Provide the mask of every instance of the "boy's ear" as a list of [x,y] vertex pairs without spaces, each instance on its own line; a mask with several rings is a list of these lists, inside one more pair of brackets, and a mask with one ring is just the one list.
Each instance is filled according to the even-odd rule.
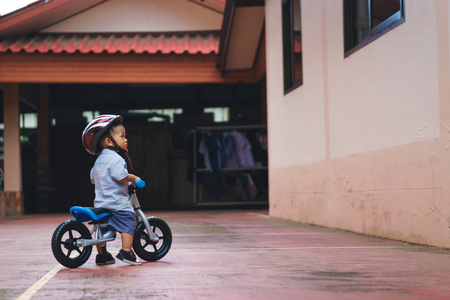
[[104,141],[105,141],[105,145],[108,147],[114,146],[114,145],[111,140],[111,139],[107,137]]

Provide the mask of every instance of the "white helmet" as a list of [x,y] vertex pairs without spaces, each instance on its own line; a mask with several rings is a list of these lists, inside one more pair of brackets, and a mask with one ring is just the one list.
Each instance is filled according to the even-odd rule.
[[106,133],[107,133],[113,124],[122,124],[123,120],[122,116],[118,115],[100,115],[92,120],[85,128],[82,134],[82,142],[84,147],[87,152],[93,155],[97,155],[101,153],[99,145],[100,138]]

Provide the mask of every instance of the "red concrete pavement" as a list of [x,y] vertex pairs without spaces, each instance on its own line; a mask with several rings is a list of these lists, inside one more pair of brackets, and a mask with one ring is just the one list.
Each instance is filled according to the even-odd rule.
[[[70,219],[70,215],[27,216],[0,219],[0,299],[218,299],[450,299],[450,251],[355,234],[342,231],[301,224],[269,217],[266,210],[230,210],[226,211],[190,211],[154,213],[168,222],[173,232],[173,245],[168,255],[158,262],[145,263],[137,267],[129,266],[118,260],[114,265],[95,266],[95,249],[86,264],[77,269],[62,268],[53,257],[50,246],[50,242],[53,231],[63,220]],[[109,249],[115,256],[120,246],[120,239],[109,244]]]

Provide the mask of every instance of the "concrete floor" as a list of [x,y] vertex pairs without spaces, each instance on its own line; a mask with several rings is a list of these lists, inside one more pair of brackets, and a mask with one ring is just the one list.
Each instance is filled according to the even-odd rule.
[[[0,219],[0,299],[218,299],[450,299],[450,251],[355,234],[347,232],[301,224],[268,217],[265,210],[238,210],[234,211],[194,211],[153,213],[168,222],[173,232],[173,245],[168,255],[158,262],[145,263],[137,267],[129,266],[119,261],[115,264],[101,267],[95,265],[95,250],[86,264],[77,269],[62,268],[53,257],[50,242],[53,231],[63,220],[70,219],[70,215],[29,216]],[[120,246],[120,239],[109,244],[109,249],[115,256]]]

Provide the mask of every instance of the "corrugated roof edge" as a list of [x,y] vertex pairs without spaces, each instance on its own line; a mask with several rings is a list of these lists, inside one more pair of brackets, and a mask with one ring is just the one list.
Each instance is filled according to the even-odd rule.
[[139,33],[96,33],[44,34],[37,34],[26,36],[7,38],[0,41],[0,52],[6,52],[17,53],[21,52],[28,53],[93,53],[98,54],[103,53],[107,53],[111,54],[120,53],[124,54],[129,53],[147,53],[151,54],[158,53],[168,54],[170,53],[181,54],[185,53],[194,54],[205,54],[218,53],[220,38],[220,32],[216,31],[210,32],[169,32],[147,33],[143,32]]

